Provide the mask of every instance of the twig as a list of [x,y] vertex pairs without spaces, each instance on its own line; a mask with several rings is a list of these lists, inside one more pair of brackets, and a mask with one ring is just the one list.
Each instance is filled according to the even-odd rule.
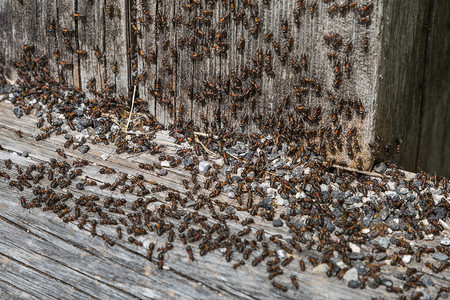
[[[199,132],[194,132],[194,135],[206,137],[210,137],[210,135],[205,133]],[[215,139],[219,139],[219,136],[215,135],[213,135],[211,136]]]
[[128,120],[126,126],[125,132],[128,132],[129,122],[130,124],[131,116],[132,116],[134,107],[135,100],[136,84],[134,87],[132,101],[131,109],[130,111]]
[[194,132],[194,140],[203,147],[206,152],[212,156],[216,158],[220,158],[221,157],[217,154],[208,149],[199,139],[198,136],[198,134]]
[[364,171],[352,168],[346,167],[341,166],[333,164],[332,167],[343,170],[351,172],[359,173],[365,175],[370,176],[377,177],[381,178],[388,177],[388,176],[377,173],[376,172]]

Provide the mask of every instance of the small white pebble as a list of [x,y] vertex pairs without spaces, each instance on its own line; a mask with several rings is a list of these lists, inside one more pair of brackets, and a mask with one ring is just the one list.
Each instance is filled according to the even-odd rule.
[[105,153],[101,155],[102,160],[107,160],[110,156],[111,155]]
[[450,244],[450,238],[446,237],[440,240],[440,244],[444,245],[445,246],[449,246]]
[[162,167],[170,167],[170,162],[166,160],[164,161],[162,161],[161,164]]
[[280,259],[284,259],[286,257],[285,252],[284,250],[277,250],[277,253],[280,258]]
[[370,233],[370,228],[364,228],[360,231],[364,234],[366,234]]
[[277,191],[276,189],[272,188],[267,188],[267,194],[271,194],[275,195]]
[[323,263],[321,264],[320,264],[313,268],[312,271],[313,274],[323,274],[327,272],[329,268],[329,266],[327,264]]
[[427,219],[424,219],[420,222],[425,226],[429,226],[429,223]]
[[406,264],[407,264],[411,261],[412,257],[411,255],[405,255],[404,257],[403,255],[402,261]]
[[430,241],[434,240],[434,235],[432,234],[428,234],[430,235],[424,235],[424,240],[426,240]]
[[276,197],[275,204],[279,206],[285,205],[284,204],[284,199],[280,196],[279,195]]
[[360,247],[355,244],[351,243],[349,243],[349,247],[350,247],[353,253],[360,253],[361,251]]
[[446,230],[450,230],[450,226],[445,222],[441,219],[440,218],[439,222]]

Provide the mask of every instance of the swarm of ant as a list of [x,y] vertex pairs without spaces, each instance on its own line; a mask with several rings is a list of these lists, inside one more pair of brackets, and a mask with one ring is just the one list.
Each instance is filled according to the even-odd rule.
[[[240,134],[218,115],[213,122],[202,117],[203,128],[184,116],[183,105],[177,109],[173,124],[167,127],[179,149],[172,155],[154,141],[155,134],[164,127],[148,112],[148,104],[132,95],[116,97],[111,89],[91,91],[95,97],[91,100],[81,91],[66,88],[63,80],[55,80],[46,68],[47,57],[33,57],[33,47],[25,45],[23,59],[14,63],[20,78],[17,82],[17,94],[11,101],[15,106],[15,116],[30,115],[38,119],[36,125],[42,132],[35,137],[36,141],[44,141],[52,135],[65,135],[66,141],[54,154],[59,158],[25,167],[6,159],[0,173],[1,180],[8,180],[10,188],[22,193],[18,201],[24,209],[40,209],[56,215],[65,223],[72,223],[113,247],[116,243],[134,245],[146,253],[147,259],[161,270],[171,267],[167,257],[171,249],[183,247],[188,259],[194,261],[211,252],[220,252],[233,269],[266,266],[267,276],[274,289],[282,293],[298,290],[301,284],[294,273],[320,269],[324,265],[326,276],[344,279],[349,270],[358,269],[358,275],[349,286],[356,288],[385,286],[387,290],[404,299],[409,295],[414,299],[421,299],[428,286],[422,279],[426,270],[436,275],[448,274],[448,217],[450,187],[447,179],[422,172],[409,179],[393,164],[382,175],[343,170],[325,158],[325,148],[346,151],[351,158],[359,147],[356,127],[351,127],[346,134],[340,126],[314,131],[298,125],[302,122],[311,125],[320,123],[323,113],[320,107],[311,108],[301,105],[296,107],[299,119],[288,115],[286,124],[272,116],[264,122],[257,116],[252,120],[266,130],[263,134]],[[137,155],[144,152],[153,155],[155,161],[139,164],[137,174],[121,173],[106,165],[99,167],[84,159],[70,161],[64,150],[70,148],[86,153],[88,144],[114,144],[117,154]],[[272,77],[271,53],[259,52],[253,57],[254,68],[229,76],[228,90],[236,105],[230,108],[239,110],[239,100],[248,100],[250,106],[260,93],[258,85],[246,71],[258,78],[260,72]],[[333,88],[337,90],[352,68],[349,62],[336,59],[338,48],[349,54],[354,46],[350,41],[346,43],[337,32],[324,35],[324,43],[333,50],[328,55],[333,64]],[[347,1],[340,5],[331,3],[327,11],[330,16],[358,11],[358,24],[369,25],[372,6]],[[148,174],[165,175],[160,171],[168,168],[189,171],[190,179],[182,179],[179,191],[148,179]],[[248,22],[248,29],[256,35],[262,29],[254,6],[248,3],[250,14],[232,10],[233,15],[221,17],[220,22]],[[287,60],[290,47],[288,23],[282,22],[280,29],[286,38],[286,45],[279,46],[270,32],[263,37],[280,61]],[[359,101],[338,103],[333,93],[328,94],[329,101],[337,103],[332,115],[332,121],[354,111],[362,118],[365,110]],[[320,81],[306,77],[292,88],[296,98],[300,98],[309,93],[322,94]],[[205,81],[203,92],[192,94],[201,102],[226,88]],[[307,12],[313,18],[318,7],[315,1],[306,6],[299,0],[293,14],[294,22]],[[308,55],[290,60],[290,67],[299,72],[308,70]],[[394,284],[384,271],[391,266],[406,266],[406,273],[398,276]],[[213,35],[219,56],[233,46],[222,41],[224,33],[218,32]],[[158,84],[150,92],[160,103],[170,106]],[[95,168],[100,175],[107,175],[114,180],[91,178],[83,175],[88,168]],[[284,234],[271,234],[262,224],[271,224],[284,228]],[[166,18],[160,14],[155,20],[158,29],[168,26]],[[77,140],[71,134],[75,131],[85,131],[89,137]],[[165,59],[163,72],[173,73],[170,61]],[[235,46],[239,52],[245,48],[246,41],[239,39]],[[140,36],[139,22],[147,22],[145,16],[131,28]],[[197,52],[192,55],[192,60],[201,60],[207,53]],[[173,21],[174,26],[187,23],[178,15]],[[344,147],[338,136],[346,135],[348,147]],[[368,40],[363,36],[362,45],[364,51],[368,51]],[[242,89],[240,82],[248,79],[253,83]],[[444,286],[437,293],[443,297],[449,292]],[[427,245],[432,238],[440,241],[432,247]],[[289,107],[291,100],[286,96],[282,105]],[[161,240],[161,246],[154,242],[148,242],[148,238]],[[191,12],[195,4],[186,4],[185,9]],[[432,261],[436,257],[447,257],[441,262]],[[248,117],[241,120],[242,128],[249,121]],[[418,265],[409,267],[412,257]],[[111,196],[102,196],[104,191],[111,192]],[[144,76],[135,76],[136,81],[143,80]],[[204,9],[205,19],[211,14]]]

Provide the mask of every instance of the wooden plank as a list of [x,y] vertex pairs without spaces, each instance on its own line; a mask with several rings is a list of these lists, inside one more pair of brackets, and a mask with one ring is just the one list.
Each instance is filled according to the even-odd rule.
[[[8,234],[0,243],[0,253],[26,270],[39,273],[38,283],[51,276],[44,285],[43,292],[50,288],[54,281],[57,287],[72,286],[78,288],[74,292],[87,292],[93,297],[101,297],[99,285],[103,294],[116,293],[126,298],[155,298],[168,297],[197,298],[226,297],[250,299],[298,299],[329,298],[354,299],[356,293],[359,298],[367,298],[377,296],[392,296],[383,289],[354,290],[347,287],[339,280],[311,273],[312,267],[308,264],[307,272],[298,272],[298,264],[291,264],[284,268],[286,277],[278,280],[284,284],[289,284],[289,275],[296,274],[301,288],[297,291],[291,289],[286,293],[277,292],[267,281],[266,265],[261,264],[255,268],[247,266],[234,270],[218,250],[201,257],[195,248],[196,262],[189,262],[183,245],[176,241],[165,262],[168,269],[163,271],[157,270],[156,261],[150,262],[145,258],[146,250],[126,242],[126,239],[116,240],[117,246],[108,247],[102,239],[88,234],[90,227],[86,226],[85,231],[78,230],[77,221],[64,223],[54,215],[35,209],[24,211],[17,198],[23,196],[28,199],[33,198],[30,188],[21,193],[8,187],[8,182],[2,178],[0,182],[0,193],[1,205],[0,214],[1,224]],[[103,161],[102,155],[115,152],[113,146],[91,145],[91,149],[85,156],[73,149],[66,149],[67,162],[82,158],[90,160],[90,166],[83,168],[84,175],[96,180],[100,183],[114,181],[116,176],[98,174],[103,165],[131,175],[142,174],[147,181],[166,185],[170,190],[185,196],[186,191],[180,183],[181,179],[190,178],[189,172],[181,167],[168,169],[169,175],[159,178],[155,173],[137,168],[140,162],[151,163],[158,161],[158,155],[114,155]],[[25,116],[19,119],[8,113],[0,117],[0,143],[5,150],[0,151],[0,160],[9,159],[23,168],[30,165],[48,161],[55,156],[55,149],[60,148],[65,139],[61,136],[53,136],[36,144],[33,138],[38,129],[34,127],[33,119]],[[82,192],[72,184],[65,191],[55,188],[57,192],[71,192],[76,197],[83,195],[91,196],[121,198],[125,197],[130,204],[138,198],[136,193],[123,195],[118,191],[101,190],[97,187],[87,187]],[[264,229],[267,236],[280,235],[285,238],[291,235],[287,226],[276,228],[258,216],[254,216],[255,223],[251,225],[252,231],[248,238],[252,239],[257,229]],[[391,279],[396,286],[403,283],[395,275],[406,270],[400,267],[385,266],[381,274],[385,278]],[[146,246],[152,241],[159,247],[166,243],[166,237],[152,233],[138,238]],[[242,220],[250,216],[247,211],[243,211],[225,195],[220,195],[217,200],[236,209],[236,215]],[[166,145],[166,151],[174,152],[178,146],[171,141],[166,132],[156,137],[155,142]],[[438,274],[428,273],[437,287],[445,286],[449,271]],[[116,230],[100,223],[97,228],[98,235],[114,236]],[[316,251],[303,248],[303,252],[293,254],[296,260],[318,255]],[[23,285],[18,281],[8,283],[35,296],[34,286]],[[190,204],[182,209],[189,213],[198,212],[200,216],[210,217],[209,209],[194,210]],[[156,192],[152,195],[157,198],[155,205],[166,204],[167,192]],[[239,222],[229,221],[227,225],[232,233],[236,233],[245,228]],[[0,106],[4,111],[11,111],[12,106],[2,102]],[[176,229],[184,220],[170,219]],[[23,138],[18,139],[15,131],[19,127],[23,132]],[[371,246],[361,245],[362,252],[369,253]],[[47,187],[50,182],[44,178],[39,184]],[[17,172],[13,170],[1,169],[13,176]],[[206,177],[199,174],[199,181],[202,186]],[[17,155],[26,150],[30,153],[28,157]],[[409,266],[418,268],[423,265],[412,262]],[[439,239],[426,244],[430,247],[437,244]],[[395,249],[393,244],[386,255],[391,255]],[[425,254],[422,261],[427,262],[432,258]],[[424,243],[419,241],[414,247],[419,247]],[[148,190],[156,185],[147,184]],[[260,250],[255,250],[252,260]],[[5,248],[17,250],[7,252]],[[232,263],[238,258],[237,252]],[[17,195],[10,197],[12,191]]]
[[[30,52],[35,52],[41,55],[44,54],[42,50],[43,43],[36,39],[37,13],[34,1],[24,0],[26,1],[3,1],[0,4],[0,24],[2,28],[0,35],[1,39],[0,44],[0,51],[6,63],[13,63],[22,59],[24,55],[24,46],[28,44]],[[6,74],[12,81],[16,80],[16,75],[14,70],[8,70],[8,74]]]
[[78,69],[75,69],[75,64],[74,51],[76,50],[75,25],[72,15],[74,11],[73,0],[63,0],[57,2],[57,16],[56,20],[57,42],[58,45],[55,53],[56,59],[59,65],[59,81],[66,86],[75,86],[75,78],[79,78],[74,74],[78,72]]
[[119,0],[112,0],[107,2],[105,9],[105,31],[103,35],[105,40],[104,45],[104,53],[103,53],[106,64],[105,88],[110,90],[118,95],[129,96],[130,82],[131,78],[130,69],[127,50],[128,52],[129,43],[127,39],[129,25],[127,17],[127,1]]
[[[390,159],[398,163],[403,167],[411,170],[415,168],[417,154],[419,142],[420,112],[422,108],[422,94],[425,63],[425,55],[427,47],[427,32],[422,26],[428,22],[429,2],[418,2],[411,5],[397,2],[383,7],[382,13],[390,22],[381,28],[382,41],[378,52],[380,60],[376,63],[380,66],[378,72],[379,76],[378,91],[376,98],[376,115],[373,123],[375,127],[374,134],[378,134],[383,138],[382,147],[387,146],[391,149],[388,153],[381,153],[380,159]],[[407,150],[396,153],[395,147],[402,140],[400,147]],[[403,24],[410,24],[404,28],[400,29]],[[402,80],[392,80],[395,78],[402,78]]]
[[189,44],[190,34],[190,29],[184,24],[187,24],[192,16],[191,10],[185,8],[183,1],[176,1],[175,5],[175,10],[173,22],[174,22],[174,29],[177,40],[176,42],[177,58],[177,65],[176,69],[177,71],[176,94],[177,97],[175,110],[176,116],[180,121],[188,118],[192,118],[192,99],[193,95],[192,91],[193,85],[193,76],[194,78],[192,56],[194,52]]
[[41,7],[37,2],[36,5],[40,10],[38,14],[39,26],[39,30],[43,36],[43,47],[45,50],[45,54],[48,59],[48,66],[46,67],[49,71],[51,76],[57,80],[58,68],[59,70],[58,63],[55,57],[55,52],[57,48],[58,44],[57,39],[57,8],[56,1],[52,0],[46,0]]
[[449,15],[445,12],[450,9],[448,1],[434,1],[434,6],[430,16],[424,26],[424,31],[431,30],[428,34],[427,53],[427,59],[425,67],[424,89],[422,113],[420,143],[418,151],[418,158],[417,167],[431,173],[435,172],[443,176],[450,177],[450,159],[447,157],[450,152],[450,136],[447,129],[450,125],[450,94],[449,87],[447,83],[450,82],[450,73],[447,67],[450,62],[450,58],[448,54],[450,52],[449,35],[449,31],[444,29],[449,20]]
[[156,1],[138,1],[137,7],[136,25],[142,35],[137,37],[137,47],[138,71],[137,76],[140,78],[138,87],[139,97],[140,98],[148,102],[148,107],[150,114],[155,115],[156,111],[156,100],[154,96],[151,92],[155,87],[157,68],[156,64],[157,58],[155,39],[155,27],[156,5]]
[[93,97],[95,91],[103,90],[106,73],[105,67],[104,50],[105,36],[104,38],[105,27],[106,9],[103,2],[99,1],[79,1],[77,9],[78,16],[74,16],[74,19],[77,24],[79,47],[77,56],[80,62],[80,80],[81,88],[86,91],[88,97]]
[[173,26],[172,22],[174,11],[174,2],[158,2],[156,6],[155,24],[156,28],[155,38],[157,58],[157,64],[156,68],[157,74],[155,89],[159,83],[159,87],[161,96],[156,102],[155,116],[163,125],[167,125],[169,120],[169,108],[171,105],[173,110],[175,99],[173,95],[175,87],[176,66],[176,59],[171,54],[171,50],[176,50],[176,45],[174,45],[174,38],[171,33]]

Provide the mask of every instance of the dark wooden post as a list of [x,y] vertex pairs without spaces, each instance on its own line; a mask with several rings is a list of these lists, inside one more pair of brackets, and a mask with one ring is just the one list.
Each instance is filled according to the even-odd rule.
[[[97,91],[112,90],[129,97],[135,85],[138,99],[149,102],[149,110],[164,124],[173,123],[180,112],[191,119],[203,130],[206,123],[228,131],[232,128],[236,133],[269,132],[301,138],[332,157],[353,167],[369,169],[376,159],[394,161],[411,171],[418,167],[448,175],[450,164],[446,154],[450,151],[450,139],[444,123],[448,124],[448,57],[447,2],[442,0],[412,2],[398,1],[254,1],[250,2],[210,1],[131,1],[117,0],[109,2],[61,0],[24,1],[5,1],[0,4],[2,55],[9,60],[18,59],[25,43],[36,45],[36,54],[48,56],[50,69],[56,77],[75,87],[85,89],[94,77]],[[370,147],[378,145],[381,150],[376,158]]]

